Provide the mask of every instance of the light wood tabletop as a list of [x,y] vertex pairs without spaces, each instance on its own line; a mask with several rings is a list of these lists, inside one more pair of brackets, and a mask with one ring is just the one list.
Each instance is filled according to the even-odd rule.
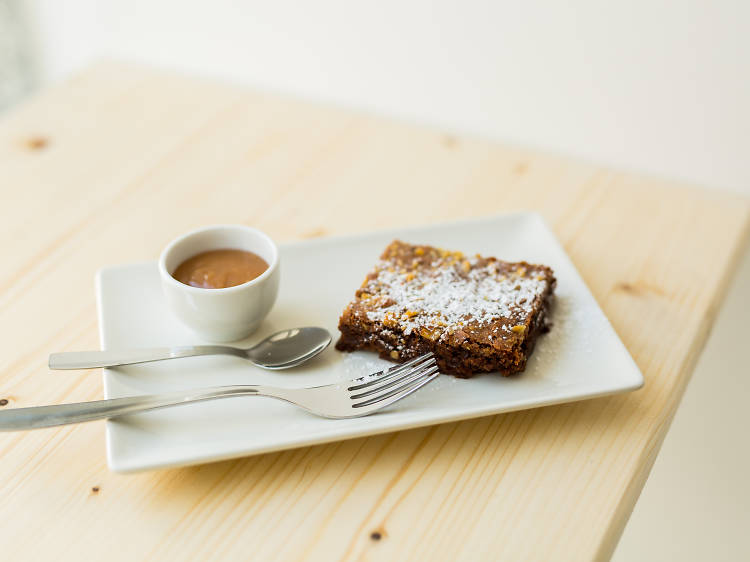
[[633,393],[199,466],[129,475],[110,474],[105,464],[104,423],[0,435],[0,542],[5,559],[108,560],[351,560],[606,559],[611,553],[635,503],[689,379],[748,234],[750,205],[741,197],[607,169],[565,158],[354,112],[122,64],[102,63],[0,116],[0,235],[3,266],[0,270],[0,404],[6,408],[101,398],[100,372],[52,372],[46,366],[49,352],[98,348],[93,276],[101,266],[154,259],[169,240],[193,227],[218,222],[244,223],[263,229],[280,242],[533,208],[546,218],[644,374],[645,387]]

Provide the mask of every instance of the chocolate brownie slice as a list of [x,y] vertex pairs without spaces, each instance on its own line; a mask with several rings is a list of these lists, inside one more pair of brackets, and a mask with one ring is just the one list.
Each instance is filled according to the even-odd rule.
[[548,330],[548,313],[556,281],[550,267],[522,262],[512,263],[477,255],[473,257],[429,246],[394,241],[386,249],[355,295],[355,299],[344,309],[339,321],[341,336],[335,347],[343,352],[364,349],[379,352],[381,357],[397,361],[405,361],[430,351],[435,353],[440,371],[462,377],[470,377],[475,373],[496,371],[508,375],[523,370],[539,334]]

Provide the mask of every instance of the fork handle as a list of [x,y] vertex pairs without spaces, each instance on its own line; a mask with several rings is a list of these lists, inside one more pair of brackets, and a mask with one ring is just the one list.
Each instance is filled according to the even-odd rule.
[[273,389],[254,385],[216,387],[191,391],[189,390],[159,395],[145,395],[77,403],[19,408],[0,411],[0,431],[13,431],[43,428],[117,417],[141,412],[207,400],[237,396],[262,395],[273,397]]
[[169,347],[129,350],[111,350],[55,353],[49,355],[49,369],[85,369],[105,367],[113,367],[141,363],[177,358],[205,355],[232,355],[247,358],[246,352],[242,349],[226,346],[180,346],[176,347]]

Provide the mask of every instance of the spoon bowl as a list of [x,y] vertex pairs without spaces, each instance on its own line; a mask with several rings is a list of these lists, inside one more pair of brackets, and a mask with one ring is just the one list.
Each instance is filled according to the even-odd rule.
[[289,368],[301,364],[324,350],[331,343],[331,335],[326,329],[318,327],[306,327],[302,328],[295,328],[274,333],[246,351],[248,359],[260,367],[273,370]]

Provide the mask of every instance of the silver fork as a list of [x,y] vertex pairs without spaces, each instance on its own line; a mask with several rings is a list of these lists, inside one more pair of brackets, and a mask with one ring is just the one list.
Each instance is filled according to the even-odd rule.
[[263,385],[226,386],[188,390],[158,395],[146,395],[77,403],[20,408],[0,411],[0,431],[12,431],[42,428],[123,416],[140,412],[206,400],[239,396],[264,396],[286,401],[322,417],[338,419],[366,416],[384,408],[404,398],[435,379],[439,374],[433,354],[428,353],[406,363],[361,378],[328,385],[304,388],[281,388]]

